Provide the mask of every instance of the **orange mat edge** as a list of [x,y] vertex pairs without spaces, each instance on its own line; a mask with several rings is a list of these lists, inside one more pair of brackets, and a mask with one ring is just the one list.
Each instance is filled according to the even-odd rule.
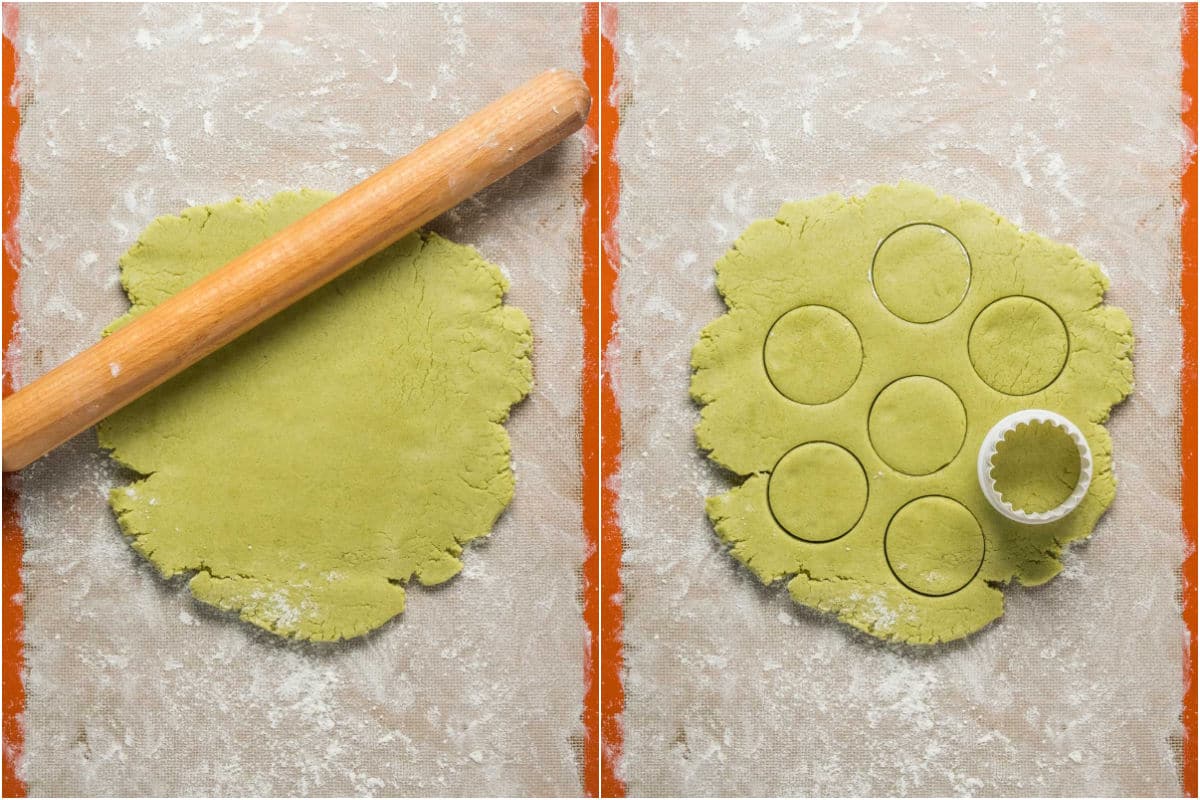
[[[2,560],[3,610],[3,662],[0,686],[3,692],[2,731],[3,744],[2,791],[5,797],[25,796],[27,788],[18,771],[24,743],[23,717],[25,708],[23,621],[23,585],[21,571],[23,556],[23,534],[20,527],[18,500],[19,476],[6,474],[3,478],[3,537]],[[11,37],[16,33],[18,22],[18,7],[6,3],[3,8],[3,141],[4,177],[2,194],[3,212],[3,377],[3,397],[13,392],[12,366],[7,355],[16,333],[17,319],[15,301],[16,279],[20,261],[20,243],[15,231],[20,201],[20,170],[16,155],[16,143],[20,125],[20,112],[13,99],[18,55]]]
[[1184,670],[1183,722],[1184,728],[1182,778],[1184,793],[1190,797],[1197,797],[1197,589],[1199,585],[1197,570],[1197,155],[1196,151],[1197,127],[1196,87],[1197,83],[1197,4],[1184,3],[1181,10],[1181,119],[1191,141],[1186,142],[1181,180],[1181,246],[1182,252],[1180,317],[1183,331],[1181,381],[1181,510],[1183,530],[1188,549],[1181,571],[1182,614],[1189,633],[1185,646]]
[[623,743],[622,715],[624,708],[622,636],[623,620],[620,567],[622,561],[623,541],[618,508],[621,447],[621,414],[613,379],[619,313],[615,296],[620,267],[620,256],[617,230],[620,202],[620,166],[615,152],[620,123],[617,95],[617,49],[615,41],[619,12],[615,5],[602,5],[601,10],[600,43],[602,80],[601,145],[602,214],[600,303],[601,405],[601,576],[601,731],[603,746],[601,792],[603,797],[624,797],[626,788],[619,769]]

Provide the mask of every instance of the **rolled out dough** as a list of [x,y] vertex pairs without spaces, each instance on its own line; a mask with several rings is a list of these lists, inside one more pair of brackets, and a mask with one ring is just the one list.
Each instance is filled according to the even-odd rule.
[[[730,310],[705,328],[692,354],[692,397],[703,406],[696,439],[709,458],[742,479],[736,487],[707,501],[708,517],[732,554],[766,584],[785,580],[795,601],[836,615],[844,622],[880,638],[927,644],[967,636],[1002,615],[1004,583],[1041,584],[1059,573],[1062,546],[1088,535],[1115,495],[1110,439],[1101,423],[1132,388],[1132,327],[1123,311],[1101,304],[1108,282],[1100,268],[1068,247],[1023,231],[980,204],[941,196],[920,185],[874,187],[865,197],[830,196],[784,205],[774,219],[754,221],[717,265],[717,285]],[[990,507],[976,483],[976,452],[991,425],[1023,407],[1056,410],[1080,426],[1095,456],[1095,477],[1080,507],[1059,523],[1027,527],[1007,520]],[[1032,437],[1032,460],[1010,459],[1016,473],[999,476],[1024,503],[1049,504],[1072,476],[1052,438]]]
[[[486,534],[514,494],[509,442],[502,423],[531,387],[531,328],[523,312],[501,302],[508,285],[499,270],[470,249],[432,234],[412,234],[101,423],[98,438],[114,459],[145,477],[113,490],[109,501],[133,546],[166,576],[189,574],[193,595],[281,636],[331,641],[365,634],[404,610],[406,583],[413,577],[426,586],[446,581],[459,571],[463,543]],[[110,329],[145,311],[327,201],[332,195],[304,190],[257,203],[235,202],[192,209],[154,221],[121,260],[121,277],[133,309]]]

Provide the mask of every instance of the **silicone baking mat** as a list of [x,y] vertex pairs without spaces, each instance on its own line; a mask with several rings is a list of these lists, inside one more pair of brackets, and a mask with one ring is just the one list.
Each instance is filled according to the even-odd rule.
[[[584,171],[591,147],[587,133],[575,137],[433,223],[433,229],[476,248],[511,276],[509,302],[525,310],[534,325],[535,390],[509,421],[517,480],[516,498],[488,539],[466,549],[464,573],[438,589],[411,588],[405,614],[368,638],[327,646],[286,643],[193,601],[178,582],[165,582],[125,544],[104,501],[118,476],[87,432],[6,483],[6,590],[15,584],[8,560],[23,529],[23,595],[5,597],[10,611],[23,609],[23,676],[6,660],[5,791],[45,795],[580,795],[585,789],[584,705],[589,631],[580,612],[586,546],[581,520],[581,403]],[[86,346],[127,306],[118,284],[117,259],[154,216],[237,196],[256,199],[299,186],[341,191],[497,96],[550,66],[581,71],[589,11],[578,5],[163,5],[35,5],[5,8],[6,57],[18,61],[11,98],[21,121],[12,165],[20,169],[19,211],[5,244],[20,260],[13,308],[21,323],[4,362],[17,388]],[[8,616],[5,635],[21,635]],[[10,704],[24,688],[24,709]]]
[[[610,112],[620,117],[613,158],[620,175],[619,208],[608,216],[615,330],[605,355],[621,433],[619,468],[613,469],[609,541],[623,541],[619,591],[608,618],[623,618],[619,703],[608,709],[618,735],[610,746],[611,786],[634,795],[1175,795],[1185,790],[1183,705],[1189,637],[1181,609],[1181,564],[1193,553],[1181,521],[1181,181],[1195,138],[1182,121],[1181,6],[1080,5],[687,5],[624,4],[605,15],[606,56],[615,63]],[[713,264],[753,219],[773,216],[782,202],[837,192],[849,195],[904,178],[984,203],[1025,228],[1075,246],[1112,276],[1109,300],[1134,320],[1136,390],[1111,418],[1119,496],[1089,542],[1068,549],[1063,574],[1042,588],[1008,587],[1001,621],[962,641],[926,649],[886,645],[793,604],[781,589],[764,587],[723,551],[704,514],[704,499],[731,485],[696,449],[692,429],[699,416],[688,395],[689,355],[701,328],[725,310],[714,287]]]

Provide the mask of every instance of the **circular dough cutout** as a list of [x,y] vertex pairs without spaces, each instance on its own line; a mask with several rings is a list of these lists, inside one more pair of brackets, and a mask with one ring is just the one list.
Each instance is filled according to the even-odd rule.
[[763,348],[763,360],[768,377],[777,391],[795,402],[812,406],[827,403],[843,395],[856,380],[862,365],[862,346],[857,330],[845,316],[830,308],[818,305],[807,305],[791,310],[780,317],[768,331]]
[[966,295],[970,283],[971,265],[966,249],[954,235],[940,226],[921,223],[902,227],[891,234],[881,243],[874,257],[871,274],[876,295],[886,308],[898,317],[913,323],[929,323],[945,318],[959,306]]
[[866,474],[857,458],[843,447],[826,442],[812,442],[796,447],[783,456],[772,471],[768,485],[768,502],[772,515],[782,528],[797,539],[816,543],[832,541],[850,531],[857,523],[865,510],[868,494]]
[[943,496],[925,496],[909,502],[894,515],[886,531],[884,543],[886,559],[895,577],[910,590],[926,596],[944,596],[961,590],[973,580],[982,565],[985,552],[985,542],[980,525],[972,513],[959,502]]
[[949,464],[960,451],[966,432],[966,412],[958,395],[941,381],[925,376],[911,376],[894,381],[879,394],[871,408],[868,423],[869,439],[880,458],[898,472],[916,476],[934,473]]
[[1069,353],[1069,340],[1063,321],[1051,307],[1036,299],[1023,296],[1011,296],[993,302],[978,315],[970,331],[968,342],[969,357],[976,372],[987,385],[1000,392],[1016,396],[1032,394],[1048,387],[1061,374]]

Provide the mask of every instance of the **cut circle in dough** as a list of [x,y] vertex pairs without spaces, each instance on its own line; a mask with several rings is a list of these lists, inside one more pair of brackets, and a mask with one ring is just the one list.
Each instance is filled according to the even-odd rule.
[[[110,492],[110,504],[133,547],[166,576],[187,575],[194,596],[282,637],[331,641],[366,634],[403,611],[408,581],[434,586],[459,573],[464,543],[487,534],[512,497],[514,484],[505,419],[531,386],[531,328],[524,313],[502,302],[508,284],[499,269],[468,248],[430,233],[409,235],[101,422],[98,439],[114,460],[143,476]],[[121,260],[121,278],[133,308],[111,330],[144,312],[328,201],[332,194],[283,192],[262,203],[233,202],[195,208],[153,221]]]
[[851,530],[861,517],[867,501],[868,487],[865,473],[859,461],[843,447],[827,442],[811,442],[799,446],[788,452],[776,465],[772,471],[768,486],[768,501],[775,519],[783,529],[796,538],[808,542],[827,542],[839,538]]
[[966,431],[966,412],[957,394],[942,382],[928,376],[909,376],[895,381],[884,388],[872,405],[868,421],[869,435],[875,451],[884,462],[900,473],[917,476],[934,473],[949,464],[961,449]]
[[808,305],[790,310],[779,318],[768,331],[763,348],[764,365],[769,378],[779,392],[797,403],[812,405],[828,403],[844,394],[854,382],[860,371],[863,356],[860,338],[852,323],[845,316],[833,309],[818,305]]
[[908,322],[924,324],[945,318],[960,305],[967,292],[971,277],[971,266],[968,254],[961,241],[945,228],[927,223],[917,223],[904,226],[893,232],[881,243],[874,257],[871,274],[874,288],[880,300],[889,311]]
[[[706,513],[728,552],[767,585],[785,582],[793,601],[826,612],[874,637],[916,643],[936,643],[968,636],[1002,616],[1004,585],[1045,583],[1062,570],[1061,552],[1068,543],[1087,537],[1116,495],[1111,439],[1100,422],[1132,389],[1132,325],[1122,310],[1103,304],[1108,282],[1102,270],[1069,247],[1021,230],[981,204],[943,196],[914,183],[875,187],[863,197],[828,196],[785,204],[774,217],[753,222],[716,266],[716,284],[729,310],[704,328],[692,352],[691,395],[701,407],[696,442],[709,459],[735,476],[731,488],[706,499]],[[1044,525],[1022,525],[995,512],[979,487],[977,453],[989,429],[1005,416],[1034,405],[1028,392],[1037,391],[1036,405],[1077,423],[1094,456],[1093,479],[1079,506],[1063,519]],[[828,368],[842,394],[826,388],[819,404],[799,403],[779,388],[779,372],[790,362],[763,351],[770,330],[796,309],[827,308],[851,322],[862,359],[835,358]],[[826,349],[830,336],[817,325],[796,325],[783,352],[801,355]],[[1049,503],[1053,497],[1043,482],[1005,480],[1005,486]],[[801,384],[807,391],[821,382],[811,375]]]
[[957,501],[943,496],[926,496],[911,501],[898,510],[889,523],[885,536],[885,548],[888,564],[898,580],[914,592],[933,597],[945,596],[962,590],[977,574],[983,562],[986,549],[982,529],[970,510]]
[[1068,358],[1069,340],[1063,321],[1049,305],[1039,300],[1024,296],[1011,296],[994,301],[980,313],[970,331],[968,347],[972,364],[979,377],[993,389],[1011,395],[1028,395],[1045,389],[1059,376]]

